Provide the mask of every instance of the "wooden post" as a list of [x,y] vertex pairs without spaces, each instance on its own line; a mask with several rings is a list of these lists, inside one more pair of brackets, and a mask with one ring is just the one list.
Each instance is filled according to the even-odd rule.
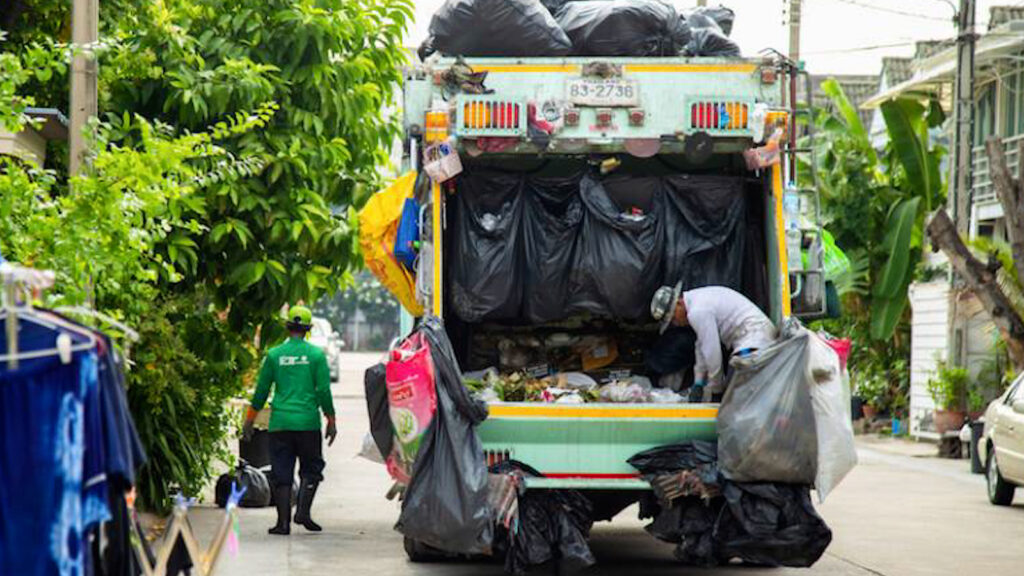
[[70,159],[69,166],[71,175],[79,175],[86,160],[86,137],[84,131],[89,119],[98,116],[98,64],[91,51],[98,38],[98,0],[72,0],[72,44],[75,51],[71,66],[70,119]]

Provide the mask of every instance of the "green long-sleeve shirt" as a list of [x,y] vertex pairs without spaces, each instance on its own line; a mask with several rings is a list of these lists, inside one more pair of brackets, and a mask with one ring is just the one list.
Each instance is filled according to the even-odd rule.
[[257,410],[262,410],[273,387],[274,393],[269,431],[298,431],[321,430],[320,410],[329,417],[335,414],[330,387],[330,375],[326,357],[322,350],[300,338],[289,338],[286,342],[270,350],[262,366],[251,406]]

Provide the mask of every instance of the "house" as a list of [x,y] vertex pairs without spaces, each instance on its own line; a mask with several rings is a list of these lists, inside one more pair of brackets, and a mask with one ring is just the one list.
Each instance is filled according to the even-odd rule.
[[[821,88],[823,82],[830,79],[836,80],[852,105],[857,108],[862,123],[865,127],[869,125],[874,111],[860,109],[862,104],[879,91],[878,77],[871,75],[834,75],[824,74],[820,75],[814,74],[811,78],[811,86],[813,98],[812,103],[815,108],[832,110],[833,104],[831,100]],[[801,87],[800,101],[805,102],[806,98]]]
[[14,156],[41,166],[45,165],[47,142],[53,140],[67,140],[68,136],[67,119],[60,111],[50,108],[27,108],[25,114],[34,121],[34,126],[30,126],[17,133],[13,133],[0,129],[0,155]]
[[[972,172],[968,229],[971,238],[984,237],[1006,239],[1002,210],[991,184],[984,142],[991,134],[1004,137],[1011,171],[1018,167],[1017,143],[1024,139],[1024,7],[997,6],[991,9],[988,29],[977,39],[975,55],[975,74],[973,147],[970,160]],[[947,274],[939,274],[934,280],[913,283],[910,292],[912,314],[910,430],[914,437],[935,438],[932,415],[935,408],[926,386],[941,358],[965,366],[976,376],[984,364],[992,358],[999,335],[977,299],[950,282]],[[957,59],[956,48],[952,41],[919,44],[916,55],[909,63],[890,60],[886,65],[892,77],[880,80],[880,92],[865,103],[864,108],[876,108],[884,101],[898,96],[917,95],[937,98],[951,115]],[[879,124],[885,132],[880,113],[876,113],[871,134],[876,135]],[[953,122],[948,122],[945,137],[952,141]],[[940,255],[929,260],[929,265],[942,264]],[[956,181],[953,172],[949,181]],[[957,170],[951,163],[950,172]]]

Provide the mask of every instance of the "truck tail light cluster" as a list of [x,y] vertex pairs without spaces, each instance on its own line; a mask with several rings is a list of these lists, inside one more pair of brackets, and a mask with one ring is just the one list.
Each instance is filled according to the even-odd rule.
[[495,101],[473,101],[464,103],[463,108],[462,122],[465,129],[517,129],[520,125],[520,105],[515,103]]
[[690,124],[692,129],[707,130],[746,130],[749,126],[749,105],[738,102],[716,101],[704,101],[691,104],[690,111]]
[[488,468],[511,459],[511,454],[509,450],[484,450],[484,455],[486,459]]

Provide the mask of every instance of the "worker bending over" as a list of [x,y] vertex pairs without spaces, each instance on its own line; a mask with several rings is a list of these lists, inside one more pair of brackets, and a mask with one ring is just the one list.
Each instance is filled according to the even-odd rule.
[[292,490],[296,458],[299,462],[300,485],[294,522],[311,531],[321,531],[321,527],[311,519],[310,511],[325,464],[322,454],[320,410],[328,418],[325,437],[332,445],[337,435],[335,415],[330,387],[329,369],[325,354],[316,346],[306,341],[306,335],[311,328],[312,314],[307,307],[295,306],[289,310],[287,325],[289,336],[287,341],[269,351],[260,371],[257,385],[242,433],[247,438],[251,437],[255,415],[263,408],[272,388],[274,392],[269,428],[269,446],[272,469],[273,496],[277,512],[277,524],[268,530],[270,534],[285,535],[290,534]]
[[726,287],[712,286],[681,292],[681,282],[674,287],[664,286],[656,291],[651,304],[651,315],[661,322],[660,332],[664,332],[670,324],[692,327],[697,336],[693,386],[689,398],[691,402],[703,401],[705,386],[711,393],[718,394],[725,390],[722,350],[723,344],[731,355],[744,356],[771,344],[776,336],[776,328],[769,318],[754,304],[740,293]]

